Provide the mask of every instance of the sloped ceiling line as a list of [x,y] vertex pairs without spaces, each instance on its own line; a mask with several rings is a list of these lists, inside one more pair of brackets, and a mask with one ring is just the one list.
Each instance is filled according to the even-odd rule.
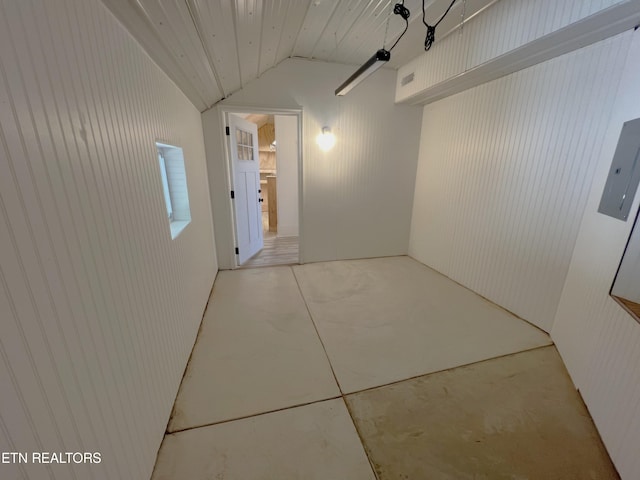
[[[253,80],[288,57],[299,57],[360,66],[381,44],[394,0],[102,0],[159,65],[176,83],[201,112],[244,87]],[[388,67],[397,68],[423,53],[424,29],[420,21],[422,0],[405,0],[405,4],[412,12],[407,33],[394,51]],[[438,29],[437,41],[460,24],[460,15],[463,1],[459,1]],[[428,19],[439,18],[451,0],[425,0]],[[483,8],[501,0],[465,0],[467,20]],[[388,46],[399,37],[405,24],[391,14],[387,37]]]
[[313,46],[311,50],[311,58],[314,58],[314,54],[318,44],[320,40],[324,35],[327,29],[334,17],[338,9],[339,2],[335,2],[332,9],[328,19],[320,33],[316,39]]
[[231,4],[233,23],[234,34],[236,46],[236,50],[237,64],[239,74],[240,84],[240,89],[244,88],[244,83],[242,73],[240,53],[240,46],[238,36],[238,18],[236,1],[232,1]]
[[263,56],[262,54],[263,42],[264,29],[266,8],[262,8],[261,13],[260,30],[258,50],[259,54],[258,55],[258,60],[256,70],[256,78],[260,76],[261,68],[261,64]]
[[296,34],[296,38],[290,51],[288,55],[288,57],[290,57],[294,56],[295,49],[301,32],[304,25],[304,20],[309,14],[310,11],[313,4],[313,0],[309,0],[305,15],[304,14],[303,20],[300,24],[297,30]]
[[[375,3],[375,5],[369,5],[369,9],[362,12],[357,18],[355,23],[345,33],[344,39],[350,46],[345,49],[335,49],[333,53],[329,55],[329,59],[341,63],[345,63],[346,56],[361,58],[363,61],[370,57],[372,53],[378,49],[383,47],[384,37],[384,30],[386,27],[388,18],[391,23],[391,1],[387,0],[383,0]],[[398,26],[390,23],[390,29],[388,35],[394,36],[394,30],[398,30]]]
[[211,71],[216,81],[218,88],[221,92],[222,98],[226,98],[228,96],[214,62],[212,52],[210,52],[206,42],[204,41],[203,34],[203,29],[199,18],[197,14],[197,8],[193,2],[193,0],[185,0],[186,5],[204,51]]
[[[189,13],[187,4],[185,0],[176,1],[168,0],[166,1],[158,1],[151,10],[145,9],[154,25],[157,21],[156,29],[167,34],[170,42],[169,46],[179,63],[185,66],[202,90],[206,103],[210,104],[220,98],[221,94],[216,85],[210,65],[207,59],[202,41],[197,32],[196,27]],[[155,3],[147,0],[147,5]]]
[[[282,40],[285,30],[284,28],[281,28],[277,47],[276,48],[276,64],[277,62],[278,57],[279,58],[281,46],[282,44]],[[283,23],[286,24],[287,21],[289,17],[289,13],[290,9],[286,8],[285,18]],[[288,56],[292,55],[291,54],[291,50],[287,55]]]
[[[133,9],[135,15],[129,15],[123,2],[112,2],[107,4],[111,11],[143,46],[154,60],[158,63],[161,68],[168,70],[168,74],[195,105],[208,105],[205,97],[179,65],[173,55],[171,50],[155,27],[148,13],[142,4],[137,0],[128,5]],[[154,55],[150,53],[151,49],[150,46],[155,44],[161,46],[161,53]],[[146,27],[143,34],[136,35],[132,32],[140,32],[141,28],[140,21]]]
[[[336,45],[332,52],[329,54],[329,58],[332,58],[338,50],[349,33],[354,27],[360,18],[359,15],[358,17],[354,17],[349,26],[341,37],[336,43]],[[365,12],[374,1],[375,0],[369,0],[368,4],[363,10]],[[314,54],[315,52],[315,46],[314,48]],[[316,46],[317,48],[317,43]]]

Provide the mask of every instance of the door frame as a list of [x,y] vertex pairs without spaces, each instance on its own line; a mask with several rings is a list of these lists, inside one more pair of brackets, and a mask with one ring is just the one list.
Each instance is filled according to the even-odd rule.
[[[303,220],[304,216],[303,187],[303,120],[303,108],[277,108],[230,105],[218,105],[218,112],[223,129],[229,125],[229,114],[248,114],[253,113],[295,116],[297,121],[298,139],[298,199],[299,251],[298,260],[300,264],[304,263]],[[231,198],[227,194],[229,215],[231,222],[227,229],[231,237],[231,258],[233,258],[233,269],[239,268],[238,259],[234,249],[237,244],[237,231],[235,211]],[[224,153],[225,181],[229,192],[233,190],[234,180],[233,162],[231,153],[230,136],[225,134]]]

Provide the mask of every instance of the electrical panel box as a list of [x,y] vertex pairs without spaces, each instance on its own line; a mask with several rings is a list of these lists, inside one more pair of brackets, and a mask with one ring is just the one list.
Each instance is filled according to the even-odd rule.
[[628,217],[640,180],[640,118],[624,123],[619,139],[605,187],[599,207],[598,212],[626,221]]

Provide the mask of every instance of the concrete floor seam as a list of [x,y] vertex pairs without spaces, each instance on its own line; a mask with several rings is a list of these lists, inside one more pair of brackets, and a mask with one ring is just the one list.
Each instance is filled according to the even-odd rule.
[[463,364],[448,368],[416,375],[391,382],[367,388],[366,388],[343,394],[344,397],[350,396],[382,388],[399,384],[408,381],[441,373],[448,372],[461,368],[479,364],[493,360],[517,355],[535,350],[548,348],[556,346],[552,343],[547,345],[542,345],[529,348],[510,353]]
[[342,396],[344,396],[344,393],[340,384],[338,380],[332,363],[327,351],[326,347],[315,322],[313,316],[303,292],[300,286],[298,279],[292,266],[290,266],[291,271],[295,280],[298,290],[303,301],[308,314],[317,336],[321,344],[328,363],[335,381]]
[[361,445],[364,451],[371,468],[376,480],[380,480],[378,473],[373,460],[371,457],[370,453],[366,446],[363,435],[355,420],[353,412],[350,408],[345,395],[343,395],[342,399],[355,429],[359,439]]
[[202,428],[225,424],[236,421],[248,419],[262,416],[283,411],[307,406],[338,399],[344,398],[344,395],[338,395],[317,400],[293,405],[276,409],[228,419],[216,422],[213,422],[195,426],[168,432],[166,432],[166,435],[172,435]]
[[321,343],[336,383],[341,393],[341,397],[358,437],[359,441],[370,465],[373,474],[377,480],[379,480],[373,461],[370,456],[365,444],[362,436],[346,400],[346,394],[343,392],[333,367],[332,363],[314,320],[306,299],[300,285],[294,269],[290,267],[297,284],[299,291],[317,335]]

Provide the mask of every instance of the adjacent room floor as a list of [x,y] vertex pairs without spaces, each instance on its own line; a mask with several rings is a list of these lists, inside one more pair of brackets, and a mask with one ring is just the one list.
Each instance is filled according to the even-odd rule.
[[251,268],[267,266],[284,265],[291,265],[299,263],[299,237],[278,237],[273,235],[268,237],[264,236],[264,246],[259,252],[244,263],[241,268]]
[[156,464],[153,479],[307,480],[466,479],[618,479],[594,426],[548,335],[407,256],[220,272]]
[[266,266],[285,265],[299,264],[299,237],[286,237],[278,236],[277,232],[269,230],[268,215],[266,211],[262,213],[263,234],[264,246],[259,252],[244,263],[241,268],[250,268]]

